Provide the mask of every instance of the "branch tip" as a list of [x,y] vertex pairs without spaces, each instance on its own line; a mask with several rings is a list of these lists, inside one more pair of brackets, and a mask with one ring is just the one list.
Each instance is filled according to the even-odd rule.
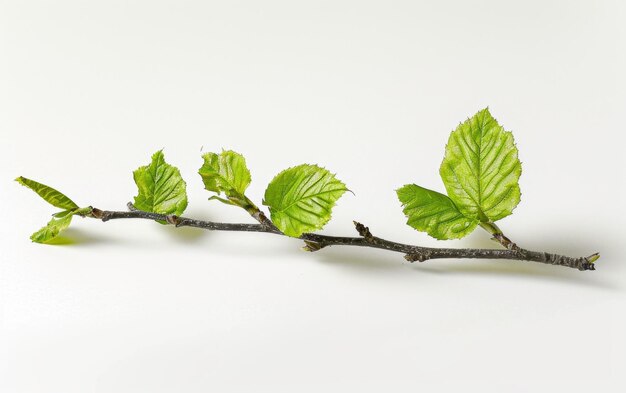
[[587,262],[591,264],[592,264],[600,258],[600,254],[598,253],[594,253],[586,258]]
[[580,270],[582,271],[589,270],[594,271],[596,270],[595,265],[594,263],[587,263],[583,265],[583,269]]

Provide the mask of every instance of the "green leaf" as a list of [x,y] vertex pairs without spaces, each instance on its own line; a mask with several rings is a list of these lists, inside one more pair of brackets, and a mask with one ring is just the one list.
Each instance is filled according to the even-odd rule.
[[396,191],[398,197],[404,208],[403,211],[408,219],[407,224],[412,227],[420,231],[425,232],[437,239],[441,240],[461,238],[472,232],[476,227],[479,222],[475,219],[464,216],[450,198],[443,194],[412,184],[404,186]]
[[64,230],[69,226],[74,215],[84,216],[90,215],[94,208],[90,206],[83,208],[78,208],[70,210],[66,210],[53,214],[53,219],[45,226],[31,235],[31,241],[39,243],[47,243],[57,237]]
[[30,239],[34,242],[41,243],[48,243],[59,235],[61,231],[67,228],[70,224],[72,220],[73,214],[68,214],[60,218],[53,218],[47,225],[43,227],[39,230],[31,235]]
[[[224,151],[220,154],[212,153],[207,153],[202,156],[204,163],[198,172],[202,178],[206,190],[214,192],[218,194],[225,193],[228,198],[242,199],[245,192],[251,181],[251,176],[246,164],[244,157],[238,153],[229,150]],[[216,199],[228,203],[223,199],[215,197],[211,199]]]
[[20,176],[15,180],[22,185],[29,188],[35,192],[41,197],[49,203],[54,206],[62,209],[69,210],[77,209],[79,207],[70,198],[53,188],[35,181]]
[[22,177],[18,177],[16,181],[34,191],[45,200],[54,206],[65,210],[53,214],[53,219],[45,226],[31,235],[31,241],[39,243],[48,243],[59,235],[60,232],[67,228],[70,224],[74,215],[78,215],[85,216],[91,214],[93,209],[91,206],[83,208],[79,208],[72,200],[60,192],[50,187],[32,180]]
[[141,167],[134,171],[134,180],[138,188],[138,194],[134,199],[134,204],[137,209],[153,213],[181,215],[187,206],[186,184],[182,178],[178,169],[166,163],[162,151],[158,151],[152,155],[152,162],[147,166]]
[[304,164],[286,170],[280,173],[271,181],[266,190],[263,204],[269,206],[272,222],[287,236],[298,237],[304,233],[320,229],[330,220],[332,207],[348,188],[326,169],[313,165]]
[[521,166],[512,133],[504,130],[491,115],[488,109],[484,109],[460,125],[450,134],[445,156],[440,168],[440,173],[449,196],[464,216],[478,219],[483,222],[494,222],[511,214],[520,200],[520,190],[518,182],[521,172]]

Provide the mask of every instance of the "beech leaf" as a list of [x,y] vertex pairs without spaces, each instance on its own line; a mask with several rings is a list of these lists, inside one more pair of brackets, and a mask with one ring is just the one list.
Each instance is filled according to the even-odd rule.
[[68,197],[62,193],[51,187],[27,178],[21,176],[14,180],[22,185],[34,191],[42,198],[53,206],[66,210],[70,210],[77,209],[79,206]]
[[269,207],[271,218],[276,227],[288,236],[300,237],[303,233],[321,229],[330,220],[332,209],[336,202],[347,190],[346,186],[329,171],[316,165],[304,164],[284,170],[271,181],[266,190],[263,204]]
[[178,169],[170,165],[166,162],[162,151],[158,151],[153,154],[151,163],[147,166],[143,166],[134,171],[134,180],[138,188],[138,194],[134,199],[134,204],[137,209],[149,212],[168,215],[181,215],[187,207],[186,183],[182,178]]
[[476,218],[483,222],[494,222],[511,214],[519,202],[521,194],[518,182],[521,172],[521,166],[512,133],[504,130],[486,108],[458,126],[450,135],[444,159],[440,168],[440,173],[446,188],[448,195],[463,214],[468,217]]
[[32,234],[30,238],[33,242],[42,243],[47,243],[55,238],[65,229],[69,226],[72,220],[73,214],[67,214],[60,218],[54,218],[48,222],[48,224],[39,230]]
[[215,199],[225,203],[236,204],[245,199],[244,194],[251,181],[251,176],[244,158],[241,154],[229,150],[223,151],[219,154],[213,153],[207,153],[202,156],[204,162],[198,173],[200,174],[206,189],[219,195],[224,192],[228,200],[215,196],[209,199]]
[[478,223],[477,219],[467,217],[462,214],[451,199],[446,195],[412,184],[404,186],[396,191],[399,199],[404,208],[403,211],[408,219],[407,224],[412,227],[420,231],[425,232],[436,239],[443,240],[461,238],[472,232],[476,227]]

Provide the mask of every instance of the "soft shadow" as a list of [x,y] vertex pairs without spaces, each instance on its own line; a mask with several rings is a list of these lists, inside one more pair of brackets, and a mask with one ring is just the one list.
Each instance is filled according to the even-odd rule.
[[440,275],[453,274],[457,275],[504,276],[542,280],[593,287],[603,289],[612,290],[621,289],[621,286],[599,271],[577,271],[573,269],[557,266],[546,265],[534,262],[522,261],[494,260],[433,260],[410,263],[403,260],[402,254],[374,255],[371,250],[361,250],[344,248],[340,250],[321,250],[314,253],[316,260],[326,264],[339,266],[359,272],[368,274],[373,272],[377,274],[382,272],[413,271],[420,274],[429,274]]
[[578,271],[570,268],[540,264],[535,262],[499,260],[488,261],[484,260],[461,260],[439,265],[437,260],[433,260],[414,264],[414,269],[423,273],[444,274],[476,275],[485,276],[504,276],[528,278],[534,280],[543,280],[580,285],[610,290],[621,290],[621,286],[610,278],[597,271]]
[[384,252],[379,250],[353,249],[344,248],[340,249],[330,249],[323,249],[312,253],[317,261],[331,265],[335,265],[363,272],[373,272],[405,270],[408,263],[403,258],[402,254],[375,255]]
[[178,227],[168,226],[167,228],[169,233],[172,237],[176,238],[176,240],[186,244],[191,244],[196,243],[202,239],[207,236],[210,231],[204,230],[198,228],[186,227]]
[[63,236],[58,236],[55,238],[46,242],[45,245],[60,246],[73,245],[77,243],[74,239],[65,235],[61,235]]
[[75,245],[90,245],[106,243],[111,241],[111,238],[108,237],[96,236],[91,235],[90,232],[86,231],[76,228],[69,228],[61,232],[63,233],[45,244],[50,245],[58,246]]

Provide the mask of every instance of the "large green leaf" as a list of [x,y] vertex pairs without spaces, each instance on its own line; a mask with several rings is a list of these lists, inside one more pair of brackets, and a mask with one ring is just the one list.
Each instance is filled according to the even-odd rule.
[[68,214],[60,218],[53,218],[47,225],[43,227],[39,230],[31,235],[30,239],[34,242],[41,243],[48,243],[59,235],[61,231],[67,228],[70,224],[72,220],[73,214]]
[[62,209],[69,210],[77,209],[79,207],[70,198],[53,188],[30,179],[21,176],[14,180],[22,185],[28,187],[49,203],[54,206]]
[[[206,190],[214,192],[218,194],[224,193],[232,204],[244,199],[244,193],[251,181],[251,176],[246,164],[244,157],[238,153],[229,150],[220,152],[222,154],[210,153],[203,154],[204,163],[198,172],[202,178]],[[222,198],[213,197],[226,203]]]
[[348,188],[326,169],[313,165],[305,164],[284,170],[276,176],[267,187],[263,203],[269,207],[272,220],[276,227],[288,236],[299,237],[303,233],[320,229],[330,220],[332,207]]
[[413,184],[409,184],[404,186],[396,191],[399,199],[404,208],[403,211],[408,219],[407,224],[412,227],[422,232],[426,232],[431,236],[437,239],[444,240],[448,239],[461,238],[472,232],[479,222],[475,219],[466,217],[461,213],[451,199],[445,195]]
[[450,134],[445,156],[440,168],[440,173],[446,188],[448,195],[465,216],[478,219],[483,222],[493,222],[509,215],[520,201],[520,190],[518,182],[521,172],[521,166],[512,133],[504,130],[491,115],[488,109],[484,109],[460,125]]
[[149,165],[141,167],[134,171],[134,179],[138,189],[138,194],[134,199],[134,204],[137,209],[160,214],[168,214],[181,215],[187,206],[186,184],[182,178],[178,169],[165,162],[163,151],[158,151],[152,155],[152,161]]

